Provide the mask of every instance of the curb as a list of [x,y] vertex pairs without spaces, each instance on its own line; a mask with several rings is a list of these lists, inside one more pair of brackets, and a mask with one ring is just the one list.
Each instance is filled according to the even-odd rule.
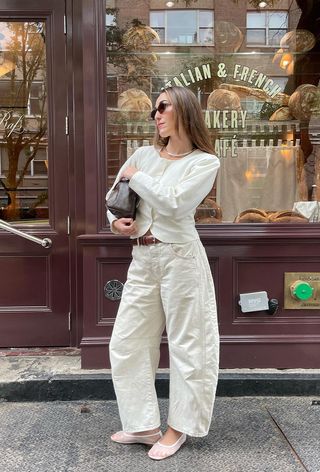
[[[110,374],[82,374],[80,375],[56,375],[51,377],[0,383],[0,401],[17,402],[27,402],[89,400],[115,400],[115,395]],[[287,374],[283,373],[275,374],[220,373],[217,391],[217,396],[225,397],[258,396],[320,396],[320,374],[297,373]],[[169,373],[159,373],[156,378],[156,389],[159,398],[168,398],[169,392]]]

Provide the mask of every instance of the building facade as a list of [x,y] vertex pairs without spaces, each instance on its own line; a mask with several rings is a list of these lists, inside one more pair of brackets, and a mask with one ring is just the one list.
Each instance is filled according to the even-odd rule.
[[[154,124],[149,117],[160,89],[171,84],[191,88],[198,98],[221,165],[218,178],[209,195],[196,211],[196,223],[207,252],[216,287],[221,341],[221,368],[251,367],[319,368],[320,336],[320,79],[319,1],[259,0],[193,0],[168,2],[164,0],[76,0],[10,1],[0,0],[0,235],[1,267],[0,306],[0,347],[81,346],[83,368],[109,366],[108,345],[131,255],[131,241],[111,233],[105,217],[105,195],[121,166],[138,146],[152,144]],[[160,365],[168,366],[167,342],[164,332]]]

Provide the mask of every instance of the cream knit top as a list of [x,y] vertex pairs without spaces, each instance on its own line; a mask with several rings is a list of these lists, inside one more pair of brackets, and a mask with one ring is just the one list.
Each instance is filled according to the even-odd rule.
[[[114,184],[118,182],[124,169],[129,166],[135,166],[138,170],[131,179],[129,185],[141,198],[137,210],[136,221],[138,228],[138,233],[133,238],[142,236],[149,230],[158,239],[166,243],[182,243],[200,239],[195,226],[194,216],[196,208],[210,191],[214,183],[220,164],[219,160],[216,156],[197,150],[182,158],[175,160],[166,159],[161,157],[158,150],[153,146],[143,146],[136,150],[121,168]],[[110,225],[116,218],[109,210],[107,214]]]

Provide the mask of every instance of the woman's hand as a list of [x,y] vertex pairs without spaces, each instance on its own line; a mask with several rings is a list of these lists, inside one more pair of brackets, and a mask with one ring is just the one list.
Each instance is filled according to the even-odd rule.
[[115,230],[120,234],[127,236],[132,236],[136,234],[137,232],[137,226],[135,221],[131,218],[121,218],[114,221],[113,221],[112,225]]
[[133,166],[130,166],[126,168],[122,174],[121,177],[124,177],[128,179],[132,179],[131,178],[138,170],[137,168]]

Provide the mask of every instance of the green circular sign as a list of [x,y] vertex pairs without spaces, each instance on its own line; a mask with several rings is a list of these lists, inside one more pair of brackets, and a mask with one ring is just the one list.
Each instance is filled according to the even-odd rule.
[[307,300],[312,297],[313,293],[313,288],[309,283],[301,281],[296,281],[293,286],[292,294],[298,299],[301,300]]

